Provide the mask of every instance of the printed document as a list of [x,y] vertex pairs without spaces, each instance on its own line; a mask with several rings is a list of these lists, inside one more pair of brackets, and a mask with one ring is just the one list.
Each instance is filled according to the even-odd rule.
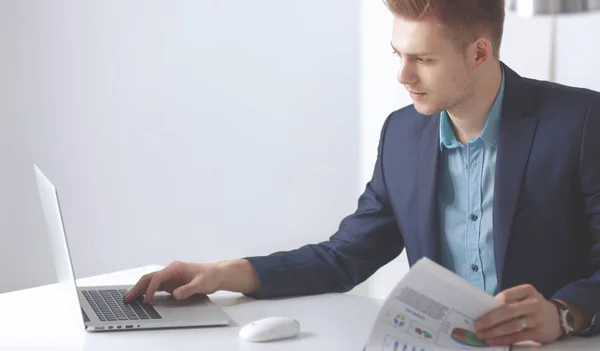
[[497,351],[508,351],[511,347],[491,347],[475,337],[474,320],[503,304],[451,271],[427,258],[422,258],[412,266],[410,270],[396,286],[382,305],[370,335],[365,351],[439,351],[462,350]]

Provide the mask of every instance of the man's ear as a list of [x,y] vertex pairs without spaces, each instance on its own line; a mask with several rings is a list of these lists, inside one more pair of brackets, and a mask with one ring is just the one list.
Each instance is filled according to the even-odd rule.
[[480,67],[488,60],[493,56],[493,48],[490,41],[486,38],[480,37],[475,40],[470,46],[473,51],[471,54],[474,59],[474,67],[476,68]]

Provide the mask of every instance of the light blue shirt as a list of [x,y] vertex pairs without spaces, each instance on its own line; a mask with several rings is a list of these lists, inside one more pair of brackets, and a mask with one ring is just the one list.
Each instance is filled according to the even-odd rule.
[[466,146],[458,142],[453,131],[451,121],[446,111],[441,111],[440,122],[440,130],[441,166],[439,176],[439,200],[441,235],[441,257],[443,265],[490,295],[496,295],[498,286],[494,253],[493,226],[493,202],[497,147],[502,102],[504,91],[504,71],[500,89],[480,136],[469,140]]

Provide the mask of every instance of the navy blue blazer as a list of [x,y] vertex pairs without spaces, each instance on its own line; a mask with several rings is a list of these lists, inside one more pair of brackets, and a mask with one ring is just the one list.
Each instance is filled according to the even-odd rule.
[[[494,192],[494,248],[499,289],[503,290],[522,284],[531,284],[546,298],[555,297],[581,306],[600,314],[600,93],[594,91],[524,78],[502,63],[505,71],[505,89],[500,126]],[[264,298],[348,291],[371,276],[374,272],[406,250],[410,266],[424,256],[440,263],[440,227],[438,219],[437,171],[440,157],[439,138],[439,115],[422,115],[411,105],[392,113],[383,124],[373,176],[359,199],[356,211],[342,220],[338,230],[327,241],[259,257],[245,257],[253,264],[260,282],[260,291],[251,297]],[[588,334],[600,333],[600,322]]]

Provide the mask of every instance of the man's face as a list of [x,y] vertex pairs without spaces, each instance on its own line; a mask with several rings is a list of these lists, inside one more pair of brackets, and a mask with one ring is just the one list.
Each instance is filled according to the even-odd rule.
[[397,78],[410,94],[417,111],[423,114],[431,115],[460,104],[471,94],[473,89],[472,66],[468,61],[466,51],[460,53],[458,47],[433,19],[421,19],[417,21],[397,17],[394,19],[392,45],[399,55],[401,65]]

